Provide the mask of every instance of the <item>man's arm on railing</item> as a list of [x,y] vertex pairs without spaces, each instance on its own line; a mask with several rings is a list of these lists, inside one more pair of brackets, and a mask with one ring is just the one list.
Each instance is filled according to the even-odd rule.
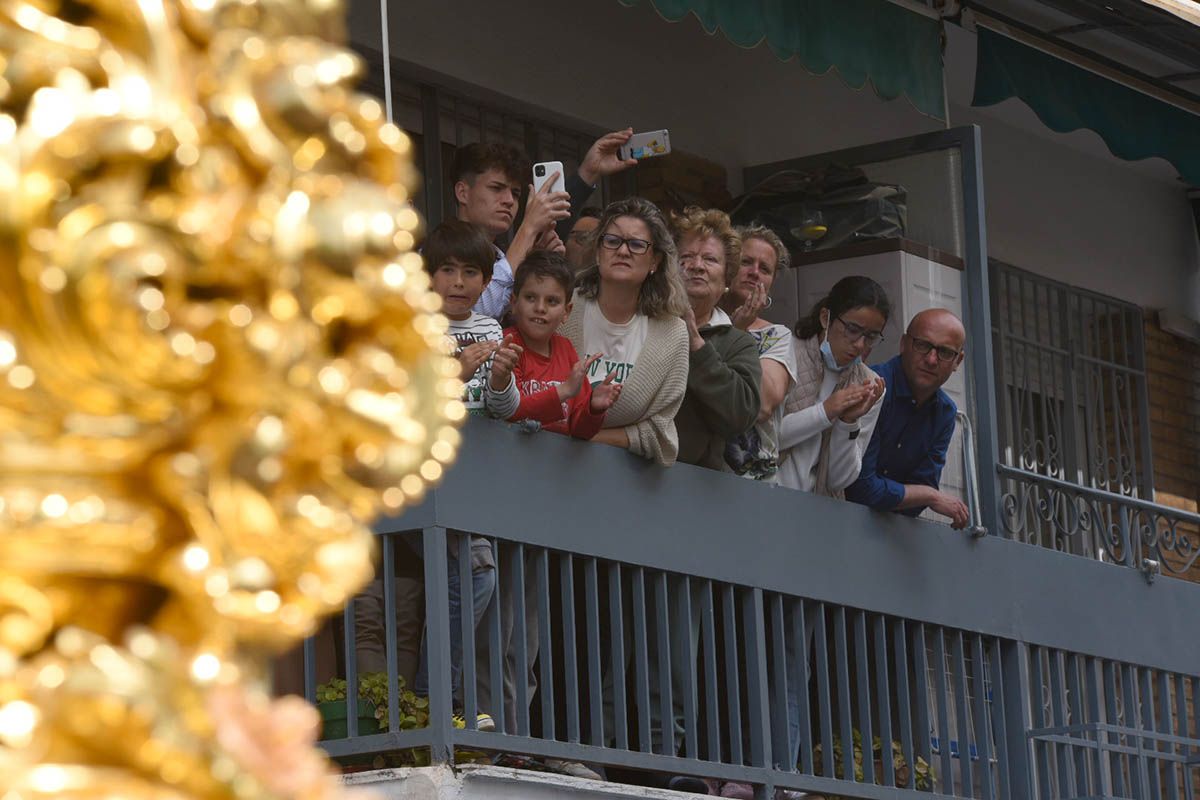
[[938,489],[948,450],[955,426],[955,419],[952,415],[938,432],[930,451],[909,477],[910,482],[904,485],[904,497],[894,510],[917,517],[927,506],[937,513],[950,518],[954,528],[961,529],[969,523],[969,512],[965,504],[957,498],[942,492]]
[[890,479],[879,474],[878,463],[881,436],[873,434],[863,455],[859,476],[845,491],[846,499],[866,506],[879,511],[891,511],[896,509],[905,497],[905,486],[897,481]]
[[880,438],[874,436],[866,451],[858,480],[846,490],[846,498],[880,511],[892,511],[916,517],[929,506],[937,513],[950,517],[955,528],[964,527],[970,519],[966,507],[960,500],[938,490],[955,424],[954,417],[950,416],[937,432],[930,450],[903,483],[881,475],[878,466]]

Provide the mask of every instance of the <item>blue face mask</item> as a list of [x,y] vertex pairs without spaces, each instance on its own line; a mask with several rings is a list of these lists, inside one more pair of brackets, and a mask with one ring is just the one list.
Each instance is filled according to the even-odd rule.
[[844,366],[839,366],[832,352],[831,346],[828,341],[828,334],[826,331],[824,340],[820,346],[820,351],[823,357],[826,369],[836,373],[840,373],[861,361],[861,357],[857,357],[851,362]]

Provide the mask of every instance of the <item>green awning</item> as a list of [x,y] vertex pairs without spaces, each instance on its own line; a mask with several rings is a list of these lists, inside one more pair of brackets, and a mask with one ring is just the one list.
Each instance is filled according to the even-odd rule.
[[[834,68],[848,86],[860,90],[870,83],[877,96],[890,101],[904,94],[920,112],[938,119],[944,119],[944,91],[940,21],[905,9],[886,0],[650,0],[660,15],[675,23],[692,12],[710,35],[720,29],[731,43],[753,49],[765,39],[776,56],[784,61],[796,57],[810,73],[823,74]],[[636,5],[642,0],[619,0],[626,5]]]
[[1170,162],[1188,182],[1200,187],[1200,116],[1103,77],[981,26],[978,30],[978,54],[973,106],[985,106],[995,104],[1011,97],[1020,97],[1050,129],[1063,133],[1085,128],[1097,133],[1116,157],[1131,161],[1160,156]]

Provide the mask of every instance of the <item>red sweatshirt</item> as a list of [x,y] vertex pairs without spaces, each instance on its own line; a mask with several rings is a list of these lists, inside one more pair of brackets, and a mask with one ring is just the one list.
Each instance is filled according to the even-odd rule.
[[604,413],[593,414],[590,407],[591,387],[585,377],[580,393],[566,401],[560,401],[557,394],[557,386],[569,377],[571,369],[579,359],[574,347],[567,338],[556,334],[551,338],[549,358],[543,357],[526,346],[518,329],[514,326],[505,329],[503,334],[512,336],[514,343],[524,348],[513,373],[520,396],[520,404],[509,421],[531,419],[540,422],[545,429],[583,439],[590,439],[603,427]]

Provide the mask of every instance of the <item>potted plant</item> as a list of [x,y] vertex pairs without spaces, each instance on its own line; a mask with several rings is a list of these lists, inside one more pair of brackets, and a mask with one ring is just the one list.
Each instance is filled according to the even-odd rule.
[[[318,710],[323,722],[321,740],[343,739],[348,736],[347,707],[346,703],[347,691],[347,682],[341,678],[335,678],[317,687],[316,697]],[[361,678],[356,708],[357,713],[358,735],[367,735],[380,732],[377,703],[363,696]],[[383,711],[386,715],[386,701]]]
[[[936,785],[936,777],[930,764],[917,754],[915,769],[910,772],[910,767],[904,756],[901,743],[897,740],[893,740],[890,746],[892,763],[895,771],[896,785],[902,787],[908,785],[910,777],[914,777],[914,782],[916,790],[931,791]],[[862,738],[859,729],[852,729],[854,779],[860,782],[864,780]],[[877,783],[882,782],[883,746],[880,737],[873,737],[872,755]],[[844,754],[840,737],[833,737],[834,774],[828,777],[841,778],[843,774]],[[822,745],[818,743],[813,748],[814,774],[823,775]],[[830,796],[829,800],[842,800]]]

